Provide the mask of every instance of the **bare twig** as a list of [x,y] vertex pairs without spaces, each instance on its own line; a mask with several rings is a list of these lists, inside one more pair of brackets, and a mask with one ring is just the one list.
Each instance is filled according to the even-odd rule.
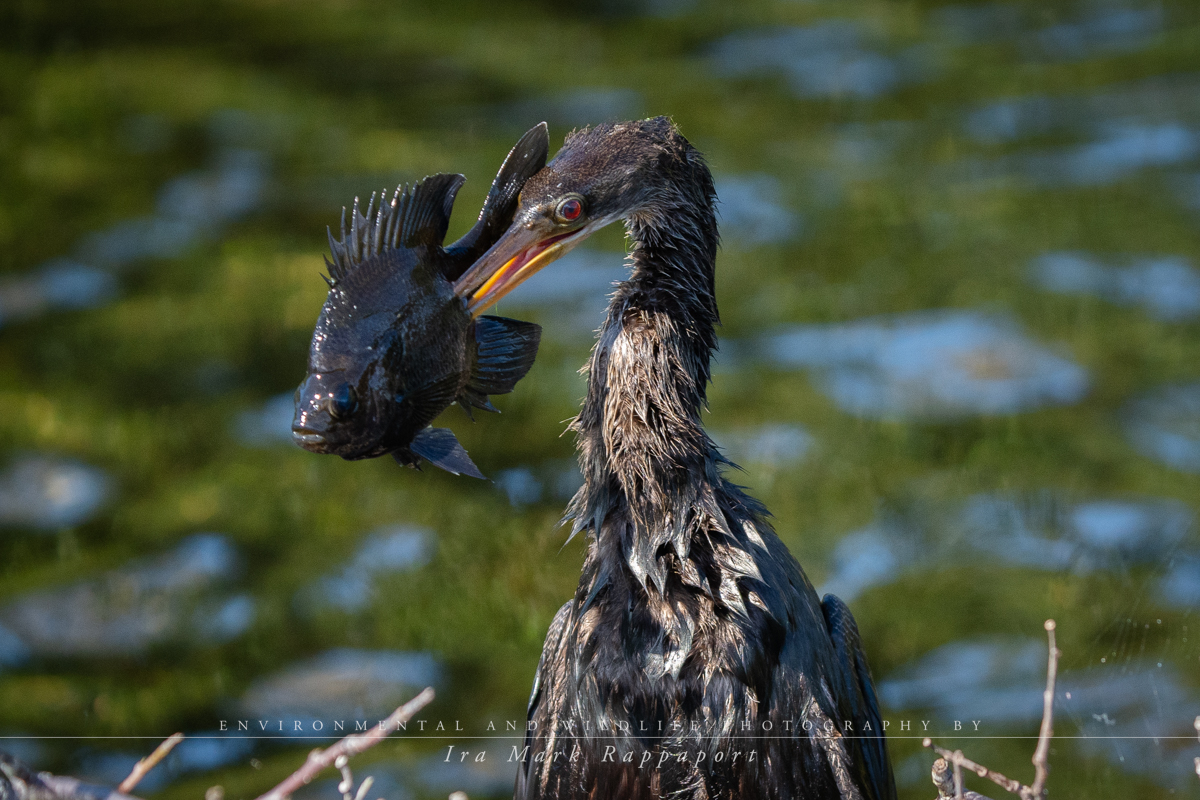
[[1032,758],[1032,762],[1035,768],[1035,780],[1028,792],[1021,792],[1022,800],[1033,800],[1044,796],[1048,770],[1048,753],[1050,741],[1053,735],[1052,723],[1054,694],[1058,661],[1061,654],[1056,645],[1055,631],[1056,625],[1054,619],[1048,619],[1044,625],[1048,635],[1049,649],[1046,686],[1043,699],[1043,717],[1039,736],[1038,745]]
[[175,746],[185,738],[181,732],[177,732],[164,741],[148,756],[139,760],[135,765],[129,775],[119,784],[117,791],[126,794],[132,791],[147,773],[163,760]]
[[73,778],[54,775],[47,772],[36,772],[17,759],[4,753],[0,753],[0,797],[18,800],[139,800],[132,796],[108,789],[90,785]]
[[956,796],[956,787],[960,790],[963,800],[991,800],[986,797],[973,791],[962,789],[961,782],[961,773],[956,783],[954,770],[946,759],[938,758],[934,763],[932,774],[934,784],[938,791],[938,800],[953,800]]
[[[923,745],[937,752],[942,758],[935,762],[932,775],[939,800],[947,800],[952,797],[956,800],[987,799],[973,792],[965,791],[960,770],[965,767],[979,776],[990,780],[1023,800],[1040,800],[1047,794],[1045,785],[1048,774],[1048,755],[1050,740],[1053,736],[1053,704],[1058,662],[1062,652],[1056,647],[1055,623],[1052,619],[1045,622],[1049,645],[1047,683],[1043,698],[1043,716],[1037,745],[1032,760],[1035,770],[1035,779],[1032,786],[1026,786],[967,758],[961,750],[951,751],[934,745],[930,738],[923,739]],[[1196,758],[1196,773],[1200,776],[1200,758]],[[1200,735],[1200,716],[1196,721],[1197,730]]]
[[[395,730],[399,724],[407,722],[414,714],[434,699],[434,690],[428,687],[399,708],[383,722],[364,733],[349,735],[325,750],[316,749],[311,752],[303,765],[285,780],[256,800],[284,800],[298,789],[310,782],[324,769],[335,764],[341,757],[347,759],[377,744],[385,738],[391,730]],[[348,792],[352,785],[343,791]]]

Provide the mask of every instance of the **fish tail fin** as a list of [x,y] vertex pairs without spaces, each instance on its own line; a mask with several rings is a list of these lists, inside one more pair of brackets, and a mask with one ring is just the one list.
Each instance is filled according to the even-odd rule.
[[453,434],[449,429],[426,427],[415,436],[409,447],[412,453],[455,475],[461,474],[480,479],[486,479]]
[[444,268],[447,279],[456,280],[493,244],[497,241],[510,224],[516,211],[519,194],[526,181],[545,166],[549,148],[547,124],[543,121],[525,133],[508,154],[492,184],[476,224],[460,239],[446,248],[448,256]]
[[466,389],[478,395],[501,394],[512,391],[518,381],[526,375],[535,360],[540,342],[541,327],[537,324],[493,316],[482,316],[475,321],[475,336],[477,344],[477,356]]

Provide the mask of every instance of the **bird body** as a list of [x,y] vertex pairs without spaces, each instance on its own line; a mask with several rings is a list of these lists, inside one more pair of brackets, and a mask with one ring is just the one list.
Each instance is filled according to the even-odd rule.
[[896,796],[877,703],[853,618],[836,597],[821,602],[802,570],[767,522],[765,509],[724,477],[725,462],[701,423],[718,320],[713,273],[718,242],[712,178],[702,158],[666,118],[596,127],[571,135],[554,161],[527,182],[512,229],[462,279],[480,309],[524,278],[522,270],[551,248],[563,251],[600,226],[621,217],[632,242],[630,278],[616,289],[587,368],[588,392],[574,429],[584,483],[567,510],[575,533],[587,531],[589,546],[577,592],[556,614],[545,643],[529,704],[527,733],[518,757],[515,798],[766,798],[890,800]]

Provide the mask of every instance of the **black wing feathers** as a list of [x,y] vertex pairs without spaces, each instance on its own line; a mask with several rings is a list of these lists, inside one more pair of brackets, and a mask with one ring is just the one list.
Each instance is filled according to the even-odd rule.
[[[866,790],[869,800],[896,800],[896,788],[886,749],[881,713],[855,621],[848,607],[836,596],[829,594],[822,600],[822,609],[835,652],[836,672],[830,678],[838,683],[833,687],[835,696],[844,699],[855,725],[854,735],[848,741],[853,752],[852,761],[858,774],[856,782]],[[863,723],[869,721],[872,729],[869,733],[863,729]]]
[[[563,649],[566,645],[564,634],[571,622],[571,615],[575,601],[571,600],[561,606],[552,621],[546,636],[536,673],[527,708],[527,722],[537,722],[535,729],[528,726],[524,742],[532,753],[535,747],[534,737],[546,727],[547,714],[545,709],[541,707],[542,693],[546,682],[544,677],[554,671],[556,663],[564,659]],[[518,767],[513,800],[524,800],[532,796],[530,779],[538,780],[531,772],[536,769],[536,763],[531,759],[522,763]]]

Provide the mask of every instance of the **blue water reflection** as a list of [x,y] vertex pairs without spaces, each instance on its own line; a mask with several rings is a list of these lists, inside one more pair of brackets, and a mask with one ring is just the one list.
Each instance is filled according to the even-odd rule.
[[1094,256],[1078,252],[1051,252],[1039,257],[1032,262],[1032,277],[1045,288],[1062,293],[1083,293],[1097,295],[1121,304],[1143,306],[1155,316],[1166,321],[1178,321],[1200,315],[1200,273],[1187,258],[1176,256],[1142,257],[1127,259],[1128,266],[1111,266]]
[[772,423],[758,427],[711,431],[711,435],[722,451],[725,457],[737,464],[746,465],[753,464],[775,469],[793,466],[803,460],[815,443],[814,437],[803,426],[792,424]]
[[531,469],[524,467],[518,467],[501,471],[496,477],[495,483],[507,496],[511,505],[517,507],[534,503],[540,500],[543,495],[543,485]]
[[993,145],[1046,136],[1103,137],[1112,126],[1133,123],[1145,125],[1195,125],[1200,118],[1197,88],[1200,79],[1194,72],[1153,77],[1130,83],[1111,84],[1090,92],[1052,95],[1037,94],[991,101],[977,106],[966,114],[962,128],[976,142]]
[[842,537],[833,553],[831,571],[821,591],[852,599],[869,587],[890,583],[903,575],[935,570],[948,563],[986,555],[988,562],[1049,571],[1069,571],[1079,574],[1100,570],[1124,571],[1134,566],[1161,563],[1181,550],[1196,526],[1191,508],[1177,501],[1154,499],[1106,499],[1072,503],[1048,491],[1026,495],[980,494],[967,499],[959,508],[931,508],[915,514],[889,514],[867,527]]
[[13,460],[0,474],[0,526],[20,527],[44,531],[51,531],[78,526],[92,519],[110,499],[115,488],[113,480],[103,471],[76,461],[44,455],[26,455]]
[[[571,128],[636,118],[642,115],[647,103],[640,93],[631,89],[606,87],[577,87],[567,91],[543,96],[507,105],[499,109],[499,116],[521,130],[527,129],[531,120],[547,121],[550,125]],[[488,113],[487,117],[494,120],[496,113]]]
[[1161,7],[1154,5],[1139,8],[1095,0],[1084,5],[1076,19],[1044,28],[1032,34],[1025,42],[1026,50],[1049,60],[1078,60],[1106,54],[1118,53],[1145,48],[1163,29],[1164,13]]
[[1010,318],[968,311],[919,313],[840,324],[794,326],[764,340],[762,350],[775,365],[813,369],[817,385],[846,412],[870,418],[905,417],[921,419],[943,419],[982,414],[1010,414],[1050,405],[1077,403],[1087,393],[1089,381],[1086,369],[1027,338]]
[[341,720],[351,732],[354,720],[367,719],[374,723],[384,718],[423,687],[442,683],[442,670],[436,658],[429,653],[348,649],[335,649],[257,680],[247,690],[237,704],[236,713],[240,719],[252,720],[255,734],[328,734],[332,739],[346,735],[335,730],[334,722]]
[[17,635],[0,624],[0,668],[7,667],[20,666],[28,662],[33,653],[32,649]]
[[0,608],[0,624],[36,656],[130,656],[144,652],[152,645],[167,641],[182,640],[200,643],[227,640],[242,634],[255,619],[254,602],[248,595],[229,595],[222,590],[240,570],[241,558],[227,538],[217,534],[198,534],[185,539],[175,549],[157,557],[139,560],[91,579],[57,589],[37,591],[19,596]]
[[1025,19],[1024,8],[1011,4],[995,2],[964,5],[950,5],[939,8],[934,13],[934,18],[939,26],[953,38],[965,43],[984,42],[1012,38],[1025,29]]
[[584,247],[570,252],[550,268],[536,273],[503,302],[502,306],[519,310],[534,309],[538,312],[537,320],[544,328],[543,338],[553,338],[569,342],[584,343],[592,339],[604,316],[608,298],[616,283],[627,278],[628,268],[621,253],[594,250]]
[[285,392],[272,397],[257,407],[239,412],[234,421],[233,434],[244,444],[254,447],[267,447],[285,444],[295,445],[292,435],[292,424],[295,407],[294,392]]
[[118,274],[141,260],[178,258],[200,242],[216,237],[224,226],[254,210],[261,200],[266,186],[266,155],[254,149],[220,149],[211,169],[181,176],[167,182],[159,192],[155,213],[120,222],[84,237],[69,258],[56,259],[23,275],[7,277],[0,282],[0,324],[15,322],[50,311],[88,308],[103,304],[116,295]]
[[964,44],[1014,42],[1028,59],[1044,61],[1071,61],[1138,50],[1147,47],[1164,28],[1165,16],[1162,7],[1153,4],[1140,7],[1103,0],[1091,0],[1077,5],[1064,21],[1047,26],[1039,25],[1035,7],[1003,3],[988,3],[948,6],[937,10],[935,17],[945,31]]
[[68,259],[57,259],[28,274],[7,277],[0,281],[0,324],[12,322],[36,316],[52,308],[69,309],[80,309],[99,306],[116,296],[117,281],[109,272],[90,267]]
[[347,612],[357,612],[367,608],[375,597],[375,583],[385,575],[419,568],[429,561],[435,546],[435,535],[428,529],[403,525],[391,525],[372,531],[358,547],[349,562],[334,572],[321,576],[297,593],[296,600],[300,608],[312,610],[331,608]]
[[77,256],[82,261],[109,268],[119,269],[147,258],[175,258],[200,241],[217,233],[221,226],[253,210],[261,198],[265,181],[265,155],[254,150],[227,150],[218,154],[216,166],[212,170],[184,175],[167,182],[159,192],[155,214],[126,221],[85,237],[77,249]]
[[710,50],[712,62],[718,73],[732,77],[757,76],[785,76],[792,93],[803,98],[851,96],[867,99],[887,94],[899,86],[923,78],[929,69],[920,51],[910,51],[894,56],[885,55],[870,48],[868,42],[870,38],[859,23],[848,20],[831,20],[806,27],[774,28],[734,33],[716,42]]
[[1200,153],[1200,139],[1194,130],[1177,123],[1147,123],[1135,121],[1113,122],[1091,143],[1061,151],[1029,156],[1025,164],[1025,172],[1028,178],[1040,184],[1078,186],[1102,186],[1111,184],[1146,168],[1170,166],[1191,161]]
[[544,500],[553,500],[560,503],[570,499],[584,482],[575,458],[562,459],[551,459],[537,465],[526,465],[499,471],[495,477],[495,486],[506,495],[511,505],[515,507],[525,506]]
[[719,177],[716,181],[722,244],[745,247],[784,242],[797,238],[803,229],[800,217],[785,206],[779,181],[771,176],[763,174],[751,174]]
[[1178,470],[1200,474],[1200,383],[1159,388],[1135,398],[1128,404],[1124,415],[1126,432],[1133,445],[1143,454]]

